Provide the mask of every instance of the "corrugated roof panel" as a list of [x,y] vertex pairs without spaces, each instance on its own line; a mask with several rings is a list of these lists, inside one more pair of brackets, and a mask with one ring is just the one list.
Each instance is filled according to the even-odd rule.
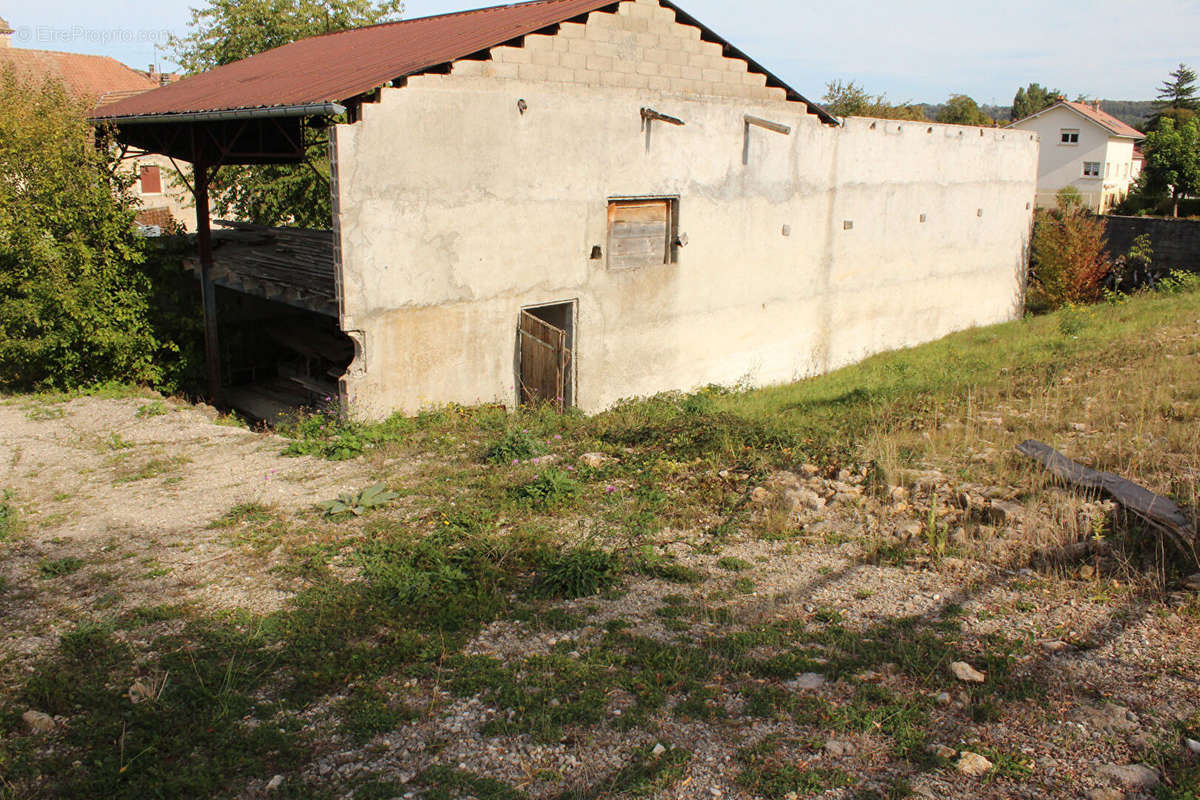
[[614,4],[613,0],[541,0],[533,2],[396,22],[310,37],[182,80],[142,96],[107,106],[96,116],[101,118],[240,109],[341,101],[369,91],[392,80],[452,61],[572,18]]
[[[399,78],[465,57],[586,14],[617,5],[620,0],[539,0],[528,2],[389,23],[308,38],[202,73],[138,96],[120,100],[96,110],[94,119],[106,119],[289,106],[345,101]],[[767,72],[770,82],[785,89],[791,99],[805,102],[828,123],[834,119]],[[681,23],[699,25],[680,10]],[[764,71],[751,61],[753,69]],[[741,58],[740,51],[729,49]]]

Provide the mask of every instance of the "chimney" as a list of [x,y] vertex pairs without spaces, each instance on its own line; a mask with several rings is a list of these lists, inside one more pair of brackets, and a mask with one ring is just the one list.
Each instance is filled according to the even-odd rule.
[[4,19],[0,17],[0,48],[8,48],[11,44],[11,37],[14,31]]
[[1102,102],[1098,99],[1094,99],[1096,100],[1093,100],[1093,108],[1096,112],[1101,110],[1100,106],[1100,102]]

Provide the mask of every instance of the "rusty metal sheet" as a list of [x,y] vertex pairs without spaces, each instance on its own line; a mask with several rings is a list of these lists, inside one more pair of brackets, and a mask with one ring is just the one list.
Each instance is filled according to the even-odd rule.
[[[452,62],[595,11],[613,9],[619,4],[609,0],[537,0],[537,1],[401,21],[311,37],[179,81],[151,91],[104,105],[93,113],[94,120],[292,106],[346,101],[397,79]],[[675,10],[680,23],[701,27],[707,40],[722,42],[728,56],[746,60],[753,70],[768,75],[768,85],[783,87],[790,99],[803,102],[827,124],[836,120],[668,1],[662,5]]]

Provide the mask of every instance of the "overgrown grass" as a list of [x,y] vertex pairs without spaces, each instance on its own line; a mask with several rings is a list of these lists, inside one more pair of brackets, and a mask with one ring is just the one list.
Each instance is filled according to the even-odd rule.
[[[1002,458],[977,463],[968,457],[983,441],[998,449],[1028,435],[1071,440],[1070,422],[1127,432],[1094,452],[1095,463],[1161,479],[1180,502],[1196,504],[1196,486],[1160,477],[1200,468],[1195,329],[1200,295],[1181,291],[1093,309],[1081,319],[1054,315],[966,333],[786,387],[749,391],[709,389],[630,402],[595,417],[452,407],[370,426],[318,414],[297,423],[289,451],[334,459],[361,457],[395,486],[377,455],[405,454],[425,459],[423,470],[402,488],[406,500],[360,518],[333,521],[251,505],[237,506],[213,525],[232,541],[264,552],[284,543],[285,569],[305,587],[286,609],[269,615],[157,607],[81,624],[0,699],[7,708],[34,708],[70,718],[51,748],[0,711],[0,764],[11,784],[52,796],[200,797],[237,793],[249,780],[287,772],[282,796],[319,796],[322,788],[292,780],[313,750],[312,731],[333,730],[356,746],[376,749],[380,737],[442,707],[409,705],[409,693],[479,701],[490,710],[485,736],[525,736],[557,746],[605,728],[648,730],[659,715],[720,726],[730,707],[821,737],[844,733],[877,736],[905,776],[935,765],[924,752],[939,721],[931,698],[939,691],[966,692],[971,723],[1000,720],[1006,703],[1038,703],[1044,690],[1029,669],[1028,643],[997,636],[964,636],[955,605],[922,617],[897,614],[853,625],[832,609],[814,608],[808,618],[789,618],[756,583],[755,564],[720,552],[744,527],[747,496],[774,469],[813,460],[827,470],[874,462],[873,479],[884,484],[905,468],[933,463],[974,479],[1015,480],[1020,468]],[[733,768],[744,791],[769,798],[851,786],[857,778],[812,760],[822,742],[783,737],[749,743]],[[589,786],[564,786],[566,776],[532,778],[560,783],[560,800],[653,794],[681,779],[691,755],[685,749],[647,745],[630,752],[625,767]],[[353,796],[391,798],[419,788],[422,797],[524,797],[525,788],[436,761],[406,785],[384,774],[361,777]],[[614,593],[625,581],[670,592],[638,621],[590,622],[587,597]],[[505,659],[462,652],[469,638],[496,619],[527,634],[552,634],[557,644]],[[806,671],[823,674],[834,699],[788,689],[786,683]],[[701,531],[687,541],[721,571],[710,576],[677,554],[683,530]],[[963,687],[946,670],[954,660],[967,660],[988,674],[986,683]],[[164,686],[156,699],[131,705],[127,691],[136,680]],[[925,532],[934,550],[946,547],[935,511]],[[83,566],[46,562],[48,580]],[[1164,763],[1183,786],[1188,763]],[[609,457],[588,467],[578,456],[596,450]],[[1128,364],[1149,382],[1119,379]],[[983,408],[1002,417],[997,425],[979,420]],[[553,465],[525,464],[551,453]]]

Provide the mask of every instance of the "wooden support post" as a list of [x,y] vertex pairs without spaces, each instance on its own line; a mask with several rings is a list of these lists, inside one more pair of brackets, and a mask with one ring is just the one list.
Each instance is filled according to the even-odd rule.
[[205,333],[205,345],[208,403],[222,409],[220,359],[215,288],[212,277],[213,260],[211,227],[209,211],[209,190],[210,168],[206,163],[198,162],[194,165],[194,193],[197,216],[197,246],[200,265],[200,275]]

